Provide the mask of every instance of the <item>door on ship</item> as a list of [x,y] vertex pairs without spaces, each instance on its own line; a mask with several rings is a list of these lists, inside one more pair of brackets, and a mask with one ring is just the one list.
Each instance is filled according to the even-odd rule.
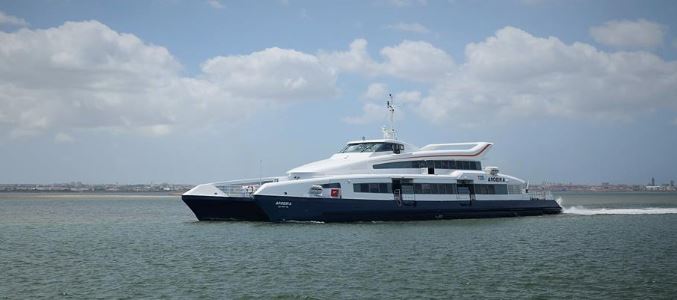
[[398,206],[415,206],[415,197],[413,179],[407,178],[393,178],[392,181],[392,188],[394,199]]
[[472,205],[472,201],[476,200],[475,194],[474,185],[472,180],[458,180],[457,183],[457,188],[459,200],[468,200],[470,205]]

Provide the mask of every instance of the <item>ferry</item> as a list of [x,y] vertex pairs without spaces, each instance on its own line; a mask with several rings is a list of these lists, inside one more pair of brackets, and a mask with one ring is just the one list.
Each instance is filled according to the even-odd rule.
[[493,143],[485,142],[430,144],[420,148],[398,139],[393,124],[394,105],[388,100],[387,105],[390,116],[390,127],[383,127],[383,139],[364,139],[348,142],[343,149],[326,159],[303,165],[288,171],[285,176],[211,183],[199,185],[182,195],[183,200],[199,220],[240,220],[280,222],[291,221],[346,222],[363,221],[393,221],[526,216],[561,213],[562,209],[550,193],[529,193],[527,181],[504,173],[496,166],[482,166],[483,158],[493,148]]

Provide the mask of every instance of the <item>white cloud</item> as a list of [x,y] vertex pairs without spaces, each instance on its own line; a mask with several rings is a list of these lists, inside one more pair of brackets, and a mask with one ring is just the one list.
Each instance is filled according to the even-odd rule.
[[363,39],[357,39],[351,43],[348,51],[340,52],[320,53],[319,57],[327,64],[339,71],[359,73],[368,76],[380,76],[385,75],[417,81],[433,81],[439,79],[452,71],[455,66],[453,59],[444,51],[433,46],[427,42],[406,40],[396,46],[383,48],[380,53],[383,58],[382,62],[374,61],[367,52],[367,41]]
[[469,125],[480,124],[498,118],[533,117],[589,117],[608,120],[629,120],[638,114],[650,112],[662,108],[677,109],[677,62],[667,62],[653,54],[645,52],[624,52],[606,53],[584,43],[565,44],[555,37],[540,38],[516,28],[506,27],[484,41],[467,45],[465,52],[467,61],[443,81],[436,84],[422,101],[419,109],[421,114],[438,122],[457,122]]
[[396,105],[403,104],[409,105],[410,104],[418,104],[420,103],[422,99],[422,95],[420,91],[405,91],[397,93],[394,97],[394,101]]
[[414,80],[434,80],[452,71],[454,63],[451,57],[444,51],[433,46],[426,42],[419,42],[405,41],[394,47],[386,47],[381,50],[381,55],[385,57],[382,67],[386,73],[396,77],[406,78]]
[[59,27],[42,30],[23,30],[13,33],[0,32],[0,110],[8,113],[1,116],[0,123],[8,124],[15,129],[41,131],[56,127],[62,128],[75,127],[136,126],[171,122],[172,115],[159,112],[157,107],[174,100],[164,101],[157,92],[176,79],[180,66],[166,49],[146,44],[133,35],[116,33],[97,21],[76,23],[70,22]]
[[225,7],[225,5],[219,0],[207,0],[207,3],[212,7],[217,9],[221,9]]
[[427,0],[385,0],[384,3],[391,6],[400,7],[406,7],[415,5],[419,5],[423,6],[427,5]]
[[75,139],[70,135],[63,132],[58,132],[55,136],[54,138],[55,142],[60,143],[70,143],[75,141]]
[[382,83],[373,83],[368,86],[367,90],[363,93],[362,98],[368,100],[382,100],[387,99],[389,92],[387,85],[386,85]]
[[96,21],[68,22],[61,26],[44,30],[22,30],[12,33],[0,32],[0,128],[8,129],[11,136],[18,137],[49,131],[66,133],[70,130],[88,129],[135,132],[148,135],[164,135],[179,127],[199,126],[222,121],[234,122],[245,118],[257,109],[268,107],[294,99],[320,99],[336,95],[335,76],[329,68],[323,66],[317,57],[292,50],[273,48],[245,55],[216,57],[205,62],[202,67],[203,73],[195,77],[182,77],[180,64],[165,48],[148,44],[131,34],[121,34]]
[[[362,124],[384,122],[387,120],[388,115],[386,107],[386,101],[388,101],[388,87],[384,84],[378,83],[374,83],[369,85],[367,89],[363,94],[362,98],[367,101],[362,108],[362,114],[359,116],[351,116],[343,118],[343,121],[350,124]],[[396,109],[395,120],[402,120],[407,110],[417,106],[421,100],[421,93],[418,91],[404,91],[393,95],[393,101]]]
[[519,2],[524,5],[541,5],[547,3],[545,2],[549,2],[549,0],[520,0]]
[[642,19],[634,21],[629,20],[609,21],[602,25],[590,28],[590,34],[596,41],[604,45],[619,48],[640,48],[649,49],[657,47],[663,43],[664,33],[663,27],[659,24]]
[[[677,62],[664,60],[649,52],[606,52],[584,43],[566,44],[554,37],[542,38],[512,27],[503,28],[482,42],[467,44],[465,51],[465,61],[458,66],[446,52],[426,42],[405,41],[380,50],[380,60],[374,60],[367,51],[367,40],[358,39],[352,42],[348,51],[322,52],[315,55],[288,49],[270,48],[243,55],[218,56],[204,62],[199,73],[193,77],[183,76],[181,64],[165,48],[149,44],[130,34],[119,33],[96,21],[66,23],[59,27],[36,30],[23,29],[16,32],[0,32],[0,127],[14,137],[27,137],[46,132],[54,134],[55,141],[67,141],[73,130],[100,130],[118,132],[133,132],[146,135],[166,135],[179,128],[204,126],[217,122],[230,123],[245,119],[259,109],[270,109],[296,101],[328,98],[337,95],[336,80],[341,73],[355,73],[370,77],[397,78],[414,82],[429,91],[400,91],[394,95],[400,117],[406,111],[417,111],[428,120],[461,124],[484,123],[488,120],[543,117],[587,117],[610,120],[629,120],[640,114],[666,108],[677,110]],[[362,116],[344,118],[347,123],[359,123],[383,120],[385,114],[384,101],[389,90],[384,83],[372,83],[361,97],[365,100]]]
[[2,11],[0,11],[0,25],[9,25],[14,26],[25,27],[29,25],[28,22],[21,18],[20,18],[13,16],[7,14]]
[[426,34],[430,32],[430,30],[421,24],[416,22],[412,23],[406,23],[400,22],[400,23],[388,25],[386,28],[399,31]]
[[349,124],[365,124],[375,122],[384,121],[387,116],[385,106],[381,105],[372,102],[368,102],[363,105],[363,114],[359,116],[351,116],[343,118],[343,121]]
[[210,59],[202,65],[203,73],[208,80],[217,84],[235,94],[249,98],[271,98],[295,100],[314,99],[335,95],[335,73],[322,64],[316,56],[296,51],[277,48],[271,48],[241,56],[222,56]]

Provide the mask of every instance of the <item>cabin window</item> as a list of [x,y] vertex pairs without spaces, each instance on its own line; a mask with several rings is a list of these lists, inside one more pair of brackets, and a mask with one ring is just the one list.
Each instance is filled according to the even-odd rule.
[[[456,184],[444,183],[415,183],[413,187],[415,194],[456,194],[460,192],[465,193],[469,193],[468,187],[463,187],[463,191],[460,191]],[[474,190],[475,194],[509,194],[518,194],[521,192],[520,185],[490,184],[474,184]],[[392,193],[392,183],[354,183],[353,188],[354,192],[359,193]]]
[[466,161],[444,160],[420,160],[416,161],[402,161],[385,163],[377,164],[373,165],[373,169],[394,169],[417,168],[425,168],[446,169],[469,170],[481,170],[481,163],[478,161]]
[[431,186],[431,193],[434,194],[441,194],[440,189],[441,184],[434,184],[432,185]]
[[392,184],[390,183],[355,183],[354,185],[353,183],[353,188],[354,192],[363,193],[392,193]]
[[340,183],[328,183],[324,184],[321,184],[322,188],[341,188],[341,187]]
[[503,184],[475,184],[475,193],[478,194],[508,194],[508,189],[507,185]]
[[478,194],[495,194],[495,192],[494,185],[488,184],[476,184],[475,187],[475,193]]
[[513,184],[509,184],[511,185],[507,185],[507,193],[510,194],[521,194],[521,185]]
[[451,184],[429,183],[415,183],[414,186],[414,192],[417,194],[456,194],[456,184]]
[[507,189],[507,185],[503,184],[496,184],[498,185],[494,185],[495,190],[495,194],[508,194]]

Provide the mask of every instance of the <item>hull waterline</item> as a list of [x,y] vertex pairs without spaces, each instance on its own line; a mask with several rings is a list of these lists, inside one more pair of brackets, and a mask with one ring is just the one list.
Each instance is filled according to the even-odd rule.
[[553,200],[503,200],[493,201],[489,200],[473,201],[406,201],[398,203],[394,201],[311,198],[271,196],[256,195],[255,198],[257,203],[272,222],[297,221],[349,222],[360,221],[397,221],[447,219],[474,218],[491,218],[502,217],[531,216],[561,213],[561,207]]

